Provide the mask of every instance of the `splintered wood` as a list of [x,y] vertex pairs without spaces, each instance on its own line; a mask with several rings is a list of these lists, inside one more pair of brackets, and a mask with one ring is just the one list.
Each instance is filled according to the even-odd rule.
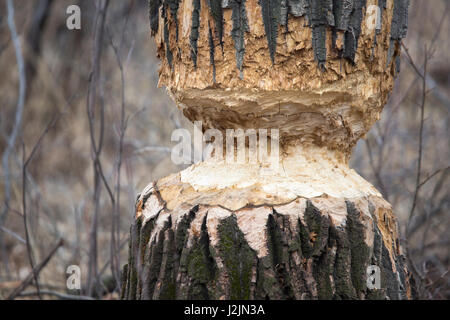
[[408,0],[354,0],[338,1],[324,0],[316,1],[300,0],[280,1],[238,0],[216,1],[173,1],[151,1],[154,6],[160,4],[159,10],[152,11],[152,27],[161,61],[160,84],[167,87],[177,104],[191,121],[203,121],[205,128],[279,128],[283,138],[303,139],[305,143],[313,143],[348,152],[378,119],[392,88],[398,65],[399,41],[406,35]]
[[[399,65],[400,40],[406,36],[409,0],[150,0],[150,23],[161,61],[160,81],[189,120],[202,122],[203,129],[216,129],[224,134],[227,129],[278,129],[281,145],[276,170],[260,162],[233,163],[212,158],[149,185],[137,198],[135,222],[131,229],[129,262],[123,269],[122,299],[411,299],[416,293],[399,242],[396,219],[391,207],[373,186],[348,167],[351,150],[378,119],[392,89]],[[380,282],[370,280],[373,269]],[[243,150],[250,153],[250,141]]]
[[[257,207],[246,207],[233,210],[207,201],[197,205],[181,204],[172,210],[168,209],[163,195],[164,191],[154,186],[138,199],[137,217],[131,232],[129,263],[124,267],[122,294],[122,299],[277,299],[410,299],[412,295],[408,269],[397,242],[395,220],[390,205],[379,197],[361,197],[349,199],[326,197],[317,197],[310,200],[302,198],[280,205],[268,204]],[[381,290],[368,289],[366,269],[372,265],[379,266],[381,275]],[[144,212],[158,212],[148,216]]]

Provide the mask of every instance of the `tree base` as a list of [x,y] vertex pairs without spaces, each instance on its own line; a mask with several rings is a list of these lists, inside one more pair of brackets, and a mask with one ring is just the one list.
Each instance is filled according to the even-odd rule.
[[[219,205],[198,204],[190,205],[184,204],[170,210],[157,185],[151,185],[138,199],[136,220],[131,229],[129,260],[123,270],[122,299],[140,300],[155,299],[226,299],[409,299],[413,297],[412,281],[398,243],[397,226],[390,204],[378,196],[371,196],[348,199],[324,196],[312,198],[300,197],[286,204],[269,204],[245,207],[238,210],[230,210]],[[367,285],[367,269],[372,265],[379,267],[381,284],[378,289]]]

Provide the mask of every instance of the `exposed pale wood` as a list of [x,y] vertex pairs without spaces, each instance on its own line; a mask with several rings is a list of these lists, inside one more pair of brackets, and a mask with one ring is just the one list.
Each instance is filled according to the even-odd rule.
[[[402,3],[406,0],[387,0],[383,11],[380,31],[369,25],[375,20],[366,16],[366,8],[378,6],[378,0],[351,0],[354,4],[362,2],[367,3],[362,12],[361,32],[354,61],[342,57],[342,52],[338,49],[343,46],[344,32],[337,29],[337,45],[333,47],[333,28],[326,28],[326,61],[319,67],[313,44],[313,27],[307,13],[301,17],[289,15],[288,26],[279,26],[274,64],[271,59],[259,0],[243,0],[249,29],[244,34],[244,53],[242,69],[238,69],[235,42],[232,35],[233,23],[231,5],[223,10],[223,47],[217,33],[213,31],[215,48],[213,65],[210,58],[209,27],[215,31],[216,25],[209,9],[208,1],[201,0],[200,21],[198,32],[196,65],[192,58],[191,41],[193,1],[182,0],[177,11],[177,24],[171,14],[167,14],[167,42],[165,36],[165,19],[159,14],[159,28],[155,38],[161,63],[159,84],[166,87],[187,118],[203,122],[205,128],[227,129],[232,128],[279,128],[283,139],[302,139],[303,143],[310,143],[323,145],[349,153],[359,139],[364,136],[378,119],[393,87],[400,42],[392,39],[392,22],[396,3]],[[176,38],[176,25],[179,32],[178,42]],[[170,64],[167,57],[169,53],[172,58]],[[328,1],[320,1],[325,6]]]
[[[298,198],[288,203],[275,205],[269,201],[258,207],[249,206],[238,210],[230,210],[221,206],[204,204],[194,206],[182,205],[172,210],[167,209],[165,200],[156,188],[150,188],[141,197],[137,205],[137,212],[150,212],[154,214],[139,216],[132,228],[129,263],[124,269],[123,299],[336,299],[409,299],[412,295],[410,276],[405,264],[405,259],[397,242],[396,222],[390,205],[381,198],[374,196],[349,199],[333,198],[327,196],[309,199]],[[366,270],[369,265],[376,265],[381,268],[382,290],[368,290],[366,283]]]
[[[129,260],[123,271],[122,299],[411,299],[414,295],[414,287],[398,240],[397,223],[391,207],[373,186],[348,167],[351,150],[379,118],[398,72],[399,41],[406,35],[408,0],[366,0],[326,1],[290,0],[286,2],[250,0],[181,0],[151,1],[151,28],[161,60],[160,85],[164,86],[188,119],[203,122],[203,129],[279,129],[281,145],[278,169],[268,168],[264,163],[232,163],[210,159],[149,185],[137,198],[135,222],[131,229]],[[368,290],[366,271],[370,264],[381,268],[382,290]],[[382,18],[375,28],[370,28],[366,9],[374,5],[381,6]]]

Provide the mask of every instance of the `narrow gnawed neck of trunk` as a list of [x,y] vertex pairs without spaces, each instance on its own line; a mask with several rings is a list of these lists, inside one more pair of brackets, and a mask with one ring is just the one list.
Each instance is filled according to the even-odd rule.
[[256,204],[260,202],[286,203],[299,197],[310,198],[325,196],[340,198],[351,198],[371,196],[380,196],[379,192],[369,183],[348,166],[346,155],[338,151],[331,151],[325,147],[298,145],[289,145],[280,150],[276,164],[274,157],[269,157],[269,161],[253,163],[249,162],[231,162],[224,159],[211,158],[203,162],[196,164],[181,172],[180,177],[181,183],[189,185],[194,193],[220,192],[220,190],[236,190],[236,206],[240,205],[238,199],[245,191],[246,197],[250,196],[254,198]]

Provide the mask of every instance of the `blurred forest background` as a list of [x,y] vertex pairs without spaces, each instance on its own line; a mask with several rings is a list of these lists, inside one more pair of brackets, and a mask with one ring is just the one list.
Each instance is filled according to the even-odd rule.
[[[178,127],[190,127],[162,88],[157,88],[159,64],[150,35],[146,0],[57,0],[0,0],[0,153],[2,160],[0,171],[0,298],[118,299],[120,270],[127,258],[129,227],[133,218],[136,195],[151,181],[180,170],[170,160],[171,132]],[[381,120],[355,149],[350,166],[376,186],[393,206],[399,221],[402,241],[409,254],[409,262],[423,299],[450,299],[450,198],[449,191],[450,169],[449,117],[450,107],[450,0],[411,0],[410,26],[402,55],[402,70]],[[81,6],[81,31],[69,31],[66,26],[66,9],[71,3]],[[67,269],[71,264],[81,267],[82,291],[66,289]]]

